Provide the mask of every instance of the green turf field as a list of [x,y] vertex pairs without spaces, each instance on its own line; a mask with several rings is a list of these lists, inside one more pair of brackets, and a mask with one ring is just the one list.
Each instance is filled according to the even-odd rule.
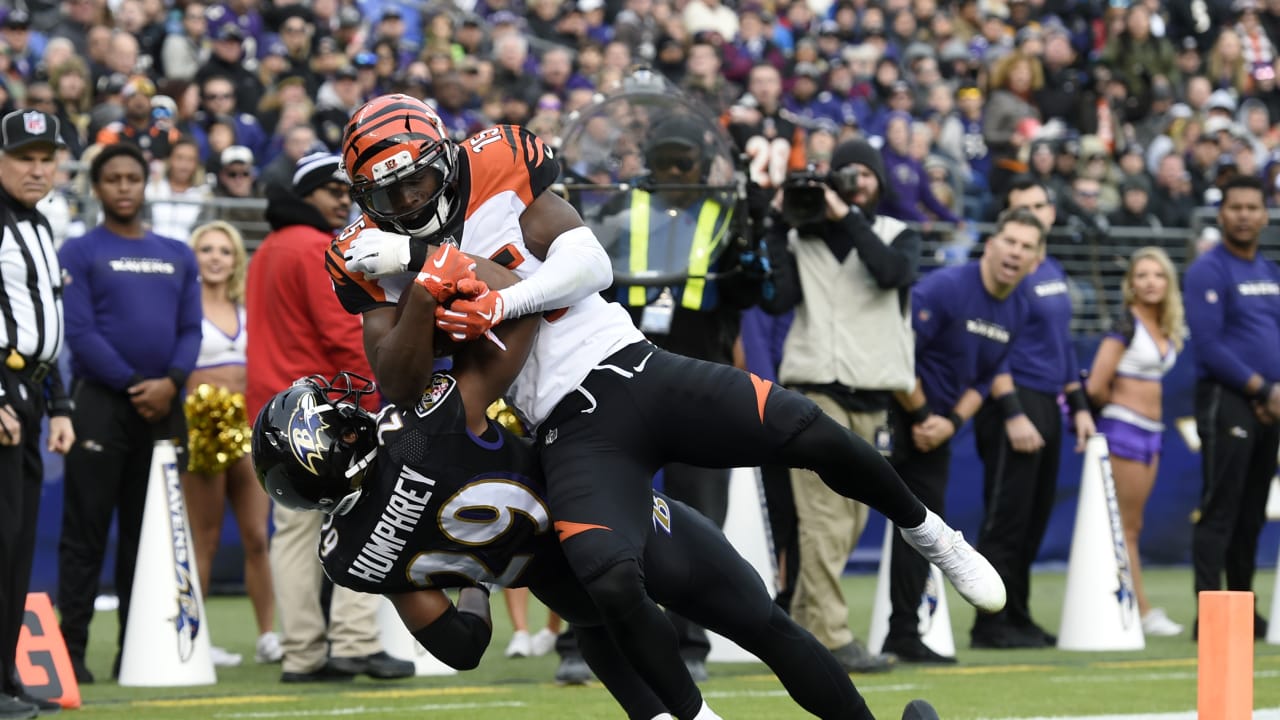
[[[82,688],[84,708],[71,716],[141,720],[165,718],[330,718],[337,717],[430,718],[434,720],[622,718],[622,714],[601,686],[559,688],[550,681],[557,661],[552,657],[512,660],[501,657],[510,634],[501,600],[494,600],[495,638],[480,669],[459,675],[386,682],[362,678],[350,683],[300,686],[279,684],[279,667],[252,663],[255,632],[248,600],[241,597],[213,597],[207,608],[215,643],[246,656],[244,666],[219,670],[216,686],[148,689],[121,688],[108,679],[116,629],[116,613],[99,613],[92,630],[89,664],[100,681]],[[906,701],[921,696],[934,703],[943,718],[1000,718],[1192,711],[1196,704],[1196,646],[1188,637],[1148,639],[1144,652],[1070,653],[1055,650],[975,651],[966,648],[972,612],[954,592],[949,597],[960,660],[958,667],[923,669],[901,667],[886,675],[853,677],[877,717],[898,718]],[[762,664],[713,664],[703,688],[711,704],[727,720],[805,717]],[[1165,607],[1174,620],[1189,625],[1192,613],[1189,568],[1148,570],[1148,592],[1154,604]],[[1255,645],[1255,708],[1280,708],[1280,646]],[[1059,625],[1064,574],[1044,571],[1033,578],[1035,614],[1050,631]],[[846,577],[855,631],[866,633],[875,581],[873,574]],[[1258,576],[1258,607],[1269,615],[1274,574],[1266,571]],[[531,608],[535,630],[542,618]]]

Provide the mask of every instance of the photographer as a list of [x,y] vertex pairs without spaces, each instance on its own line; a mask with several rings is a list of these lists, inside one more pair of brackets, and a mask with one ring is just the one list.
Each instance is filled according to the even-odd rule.
[[[796,307],[796,317],[784,346],[778,379],[816,401],[827,414],[886,453],[890,450],[887,417],[892,391],[910,391],[915,379],[908,293],[915,276],[920,251],[921,235],[897,219],[875,215],[886,176],[880,152],[862,140],[851,140],[834,148],[830,176],[794,175],[780,194],[765,234],[773,266],[776,292],[764,305],[767,311],[778,314]],[[848,627],[848,610],[839,582],[848,558],[866,522],[867,506],[836,495],[809,470],[792,470],[801,556],[791,612],[796,621],[815,635],[850,672],[876,672],[891,669],[893,656],[872,656]]]

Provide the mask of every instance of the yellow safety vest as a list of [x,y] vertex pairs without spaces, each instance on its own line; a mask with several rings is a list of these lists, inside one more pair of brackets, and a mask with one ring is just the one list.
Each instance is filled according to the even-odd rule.
[[[706,198],[699,212],[690,253],[688,271],[689,276],[681,296],[681,306],[695,310],[701,309],[706,285],[706,275],[710,267],[712,253],[728,230],[728,221],[717,225],[723,213],[721,203]],[[650,193],[642,190],[634,190],[632,195],[630,221],[630,269],[634,274],[648,270],[650,207]],[[628,303],[633,306],[647,305],[647,288],[633,285],[628,292]]]

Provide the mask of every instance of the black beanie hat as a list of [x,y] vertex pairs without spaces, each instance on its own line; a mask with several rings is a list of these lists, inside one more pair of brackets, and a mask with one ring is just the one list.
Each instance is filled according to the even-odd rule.
[[885,170],[883,161],[880,151],[862,139],[853,139],[842,143],[834,149],[831,161],[831,169],[835,171],[852,164],[860,164],[869,168],[876,177],[881,187],[881,193],[885,193]]

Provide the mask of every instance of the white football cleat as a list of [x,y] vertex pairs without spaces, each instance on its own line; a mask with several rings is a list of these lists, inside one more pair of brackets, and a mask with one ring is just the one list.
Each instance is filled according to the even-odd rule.
[[1006,601],[1006,590],[1002,580],[989,561],[964,540],[962,533],[949,527],[933,512],[929,511],[925,522],[920,527],[910,529],[900,528],[900,532],[905,541],[925,558],[938,567],[964,599],[981,611],[995,614],[1004,608]]

